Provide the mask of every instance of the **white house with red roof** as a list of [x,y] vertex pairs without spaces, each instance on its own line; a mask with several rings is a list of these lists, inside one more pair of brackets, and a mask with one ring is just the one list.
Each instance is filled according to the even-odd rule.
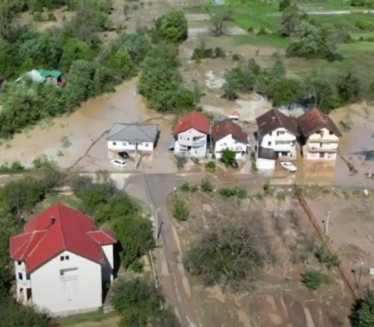
[[204,115],[196,111],[192,111],[182,116],[178,119],[176,124],[174,128],[174,152],[175,156],[179,157],[183,156],[195,158],[203,158],[206,156],[208,145],[208,136],[210,132],[210,120]]
[[28,221],[24,226],[24,232],[10,238],[10,255],[14,261],[17,291],[17,299],[24,304],[31,304],[36,308],[54,315],[64,315],[95,310],[102,306],[102,294],[103,284],[107,282],[111,283],[113,279],[114,260],[113,255],[113,245],[117,242],[113,232],[97,230],[92,219],[80,212],[61,204],[57,204],[48,208],[44,212]]

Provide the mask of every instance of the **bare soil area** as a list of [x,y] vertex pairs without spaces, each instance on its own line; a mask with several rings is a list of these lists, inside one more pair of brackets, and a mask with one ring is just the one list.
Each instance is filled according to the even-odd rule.
[[[284,201],[280,195],[278,199],[264,193],[261,189],[251,189],[249,197],[242,200],[235,198],[223,199],[216,191],[210,194],[199,191],[195,193],[186,193],[178,192],[178,196],[182,197],[187,201],[190,212],[189,217],[185,222],[174,222],[181,242],[182,252],[185,253],[200,231],[209,228],[209,222],[220,216],[229,219],[240,212],[258,215],[263,222],[268,236],[271,240],[271,250],[275,259],[275,264],[266,266],[261,276],[253,283],[244,283],[241,291],[236,293],[225,287],[218,286],[210,287],[204,286],[196,276],[189,276],[193,291],[194,300],[197,305],[203,326],[264,326],[268,327],[277,326],[305,326],[309,327],[326,326],[349,326],[347,318],[353,297],[343,282],[339,273],[336,269],[328,270],[319,264],[314,257],[314,250],[318,243],[315,233],[298,202],[292,195],[290,190],[272,189],[273,194],[288,194]],[[316,269],[328,275],[330,279],[329,283],[320,287],[317,291],[309,291],[301,282],[301,273],[310,269]],[[175,195],[171,195],[169,199],[170,206]]]
[[328,213],[330,211],[328,234],[332,246],[338,253],[342,261],[347,266],[347,270],[351,273],[350,277],[353,284],[362,292],[369,287],[372,288],[374,284],[374,277],[369,275],[369,269],[374,267],[374,254],[371,250],[374,243],[374,213],[372,209],[374,204],[374,192],[360,189],[349,189],[323,188],[325,189],[312,190],[306,193],[308,203],[320,224],[321,228],[325,229]]

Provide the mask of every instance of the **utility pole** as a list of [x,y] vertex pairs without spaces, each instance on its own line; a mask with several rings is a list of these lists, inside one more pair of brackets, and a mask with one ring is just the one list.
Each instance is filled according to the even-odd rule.
[[325,234],[328,235],[329,228],[330,216],[331,212],[330,210],[327,212],[327,216],[325,228]]
[[363,264],[364,264],[361,260],[360,265],[360,270],[359,275],[358,284],[357,288],[359,289],[360,287],[362,272],[363,268]]
[[155,212],[155,237],[156,243],[157,243],[159,236],[159,213],[160,209],[158,207]]

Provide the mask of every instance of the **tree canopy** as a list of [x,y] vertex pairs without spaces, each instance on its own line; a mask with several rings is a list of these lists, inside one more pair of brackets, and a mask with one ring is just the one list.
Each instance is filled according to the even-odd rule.
[[188,24],[187,20],[183,11],[175,9],[168,12],[162,16],[157,19],[155,23],[155,29],[158,37],[159,37],[163,40],[174,43],[182,42],[187,38],[188,32]]

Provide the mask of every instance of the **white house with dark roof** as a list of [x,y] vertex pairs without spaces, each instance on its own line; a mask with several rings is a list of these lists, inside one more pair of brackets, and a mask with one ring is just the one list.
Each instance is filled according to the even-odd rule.
[[54,315],[65,315],[96,310],[102,306],[103,290],[104,283],[111,283],[113,279],[114,259],[113,246],[117,241],[112,231],[97,230],[92,219],[80,212],[61,204],[57,204],[47,209],[39,215],[28,221],[24,226],[24,232],[10,238],[10,256],[14,260],[17,300],[21,303],[34,306],[38,310]]
[[284,114],[277,109],[271,109],[256,119],[258,127],[257,132],[257,140],[256,163],[258,169],[262,170],[274,169],[276,160],[280,158],[292,159],[296,159],[296,145],[298,132],[296,122],[292,121],[289,117]]
[[158,125],[154,124],[143,124],[137,123],[133,124],[119,123],[115,123],[112,127],[107,138],[107,144],[108,150],[115,152],[129,151],[133,151],[152,152],[157,142],[159,131]]

